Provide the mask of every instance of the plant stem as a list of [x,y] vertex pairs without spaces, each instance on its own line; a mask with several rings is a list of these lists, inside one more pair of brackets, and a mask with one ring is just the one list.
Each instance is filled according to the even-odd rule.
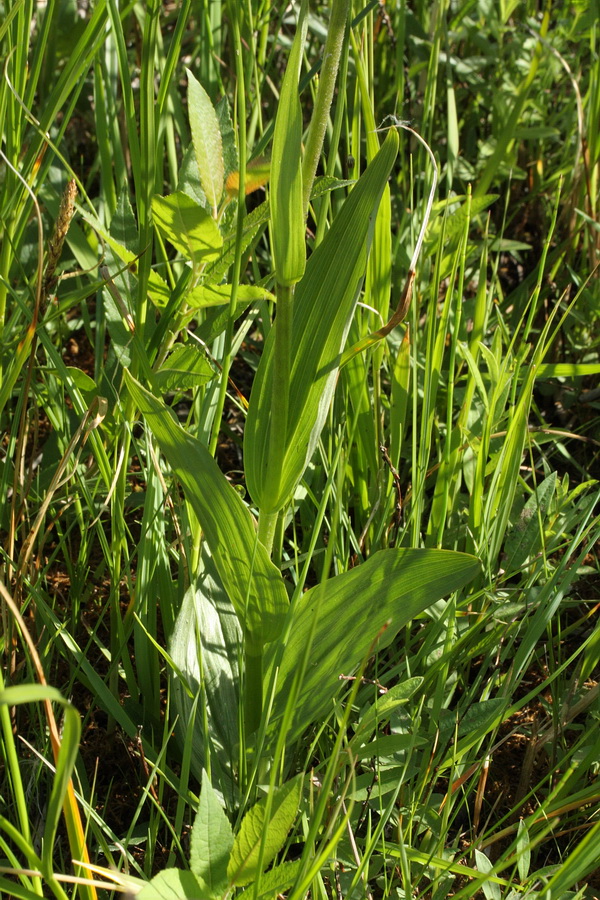
[[275,322],[275,343],[273,363],[272,402],[269,441],[269,462],[270,470],[268,474],[270,481],[272,496],[279,497],[282,478],[282,467],[284,462],[288,424],[292,328],[294,286],[277,285],[277,312]]
[[316,101],[308,132],[303,163],[303,206],[305,219],[307,215],[310,198],[318,163],[322,149],[335,88],[338,68],[344,40],[344,36],[350,8],[350,0],[333,0],[327,38],[325,44],[320,78]]
[[244,666],[245,680],[244,703],[244,728],[246,739],[259,729],[262,713],[262,689],[263,685],[262,660],[262,646],[253,642],[247,633],[244,642]]

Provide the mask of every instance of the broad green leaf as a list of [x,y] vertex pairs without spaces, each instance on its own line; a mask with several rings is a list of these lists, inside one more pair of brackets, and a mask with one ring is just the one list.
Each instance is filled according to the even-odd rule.
[[206,771],[203,771],[199,808],[193,826],[190,844],[190,869],[206,886],[211,896],[215,897],[221,894],[227,883],[227,868],[234,841],[231,825],[212,787]]
[[216,568],[244,629],[253,641],[262,645],[275,639],[280,633],[288,604],[287,592],[281,574],[269,558],[266,549],[258,540],[254,520],[239,494],[229,483],[204,445],[183,430],[170,410],[126,372],[127,385],[132,397],[149,424],[167,460],[180,481],[204,532]]
[[155,195],[152,201],[153,220],[165,238],[186,258],[196,265],[217,259],[223,242],[218,226],[206,210],[185,193],[177,192],[164,197]]
[[271,801],[269,815],[267,819],[267,802],[268,798],[264,798],[248,811],[243,819],[232,850],[228,870],[228,876],[231,883],[240,886],[255,880],[259,874],[270,864],[283,845],[296,816],[301,797],[303,776],[299,776],[275,789]]
[[170,868],[158,873],[136,896],[137,900],[212,900],[212,896],[200,883],[196,877],[191,871]]
[[442,710],[439,718],[435,721],[434,726],[440,736],[439,740],[442,744],[457,732],[459,738],[466,736],[470,738],[482,738],[495,723],[506,707],[506,700],[502,698],[488,698],[470,706],[458,720],[455,712],[448,710]]
[[327,716],[332,707],[332,700],[340,688],[340,676],[353,674],[371,650],[379,635],[378,650],[389,645],[400,630],[415,616],[441,598],[467,584],[480,570],[479,560],[466,554],[432,549],[391,549],[377,552],[364,564],[312,588],[300,597],[291,611],[290,637],[279,662],[275,645],[267,648],[265,686],[269,684],[270,668],[280,665],[270,727],[275,731],[279,727],[297,672],[307,663],[296,704],[293,721],[287,740],[292,742],[308,725]]
[[302,862],[300,859],[283,863],[260,875],[258,888],[254,884],[244,890],[235,896],[238,898],[244,897],[248,899],[255,896],[259,898],[268,896],[273,898],[289,889],[293,884],[301,870]]
[[238,154],[234,131],[227,96],[223,96],[215,105],[215,110],[221,134],[224,166],[224,173],[226,178],[231,172],[238,170],[239,165]]
[[164,393],[172,391],[179,391],[203,384],[215,377],[216,370],[207,358],[202,349],[191,344],[177,344],[164,363],[155,374],[155,384],[158,390]]
[[[221,305],[229,303],[233,286],[229,284],[213,285],[203,284],[196,287],[186,294],[186,301],[189,306],[195,308],[202,308]],[[238,285],[237,298],[239,304],[267,300],[275,301],[275,296],[265,289],[255,285]]]
[[188,107],[191,133],[202,186],[208,202],[213,209],[213,218],[217,217],[218,206],[223,193],[224,165],[221,130],[215,110],[206,92],[190,71],[186,69],[188,80]]
[[[119,205],[111,222],[111,233],[105,230],[92,216],[83,216],[101,237],[112,252],[113,263],[107,253],[107,263],[110,273],[118,288],[124,293],[128,293],[126,286],[119,283],[119,278],[126,274],[131,287],[137,268],[137,253],[122,241],[128,240],[132,248],[137,246],[137,232],[135,228],[135,220],[130,205],[126,214],[120,206],[124,203],[130,204],[127,195],[124,191],[119,201]],[[148,294],[155,306],[161,308],[166,306],[171,296],[170,288],[163,278],[152,268],[148,277]],[[126,273],[116,274],[127,266]],[[113,226],[116,234],[112,233]]]
[[271,166],[271,187],[270,196],[273,258],[277,283],[285,286],[294,285],[302,276],[306,266],[305,224],[303,204],[302,159],[301,151],[302,133],[302,112],[298,92],[298,84],[307,30],[306,0],[301,5],[300,17],[282,84],[275,122]]
[[397,153],[398,139],[396,131],[390,131],[382,148],[355,186],[322,242],[308,260],[305,275],[296,287],[293,310],[292,333],[293,357],[291,367],[287,434],[281,436],[285,449],[280,489],[274,491],[268,469],[273,368],[274,330],[269,334],[253,385],[244,438],[245,466],[248,486],[253,499],[262,512],[271,512],[281,508],[293,492],[311,458],[322,428],[335,387],[340,356],[356,305],[365,270],[373,218]]
[[540,549],[544,536],[543,527],[547,517],[548,508],[555,491],[557,480],[557,472],[552,472],[536,489],[526,502],[521,512],[518,520],[508,535],[505,545],[506,560],[503,565],[505,571],[509,574],[516,571]]

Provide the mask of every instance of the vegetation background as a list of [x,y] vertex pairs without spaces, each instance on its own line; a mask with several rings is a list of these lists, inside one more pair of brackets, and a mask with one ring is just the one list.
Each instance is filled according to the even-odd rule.
[[342,0],[298,3],[234,0],[129,3],[9,0],[0,4],[0,325],[2,689],[0,693],[0,894],[12,898],[139,895],[144,899],[242,895],[298,898],[598,897],[600,843],[598,410],[599,339],[600,13],[590,2]]

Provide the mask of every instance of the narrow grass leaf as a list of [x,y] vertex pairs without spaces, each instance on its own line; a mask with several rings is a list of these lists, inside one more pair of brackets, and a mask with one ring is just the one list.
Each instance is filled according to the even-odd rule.
[[230,860],[228,873],[230,882],[235,885],[242,886],[256,879],[259,874],[259,863],[261,872],[270,864],[283,845],[296,816],[302,792],[303,776],[298,776],[275,790],[271,799],[270,813],[267,819],[267,797],[261,800],[246,813],[236,836]]
[[184,431],[164,404],[146,390],[126,372],[127,385],[131,395],[153,431],[161,449],[181,483],[205,534],[216,568],[244,629],[260,646],[275,639],[281,630],[288,605],[287,593],[280,573],[269,559],[266,550],[258,540],[252,516],[240,496],[227,480],[205,446]]
[[199,807],[191,834],[190,847],[190,869],[206,886],[211,896],[218,896],[227,885],[227,869],[234,840],[230,823],[212,787],[206,771],[203,772]]
[[208,95],[189,69],[186,69],[188,80],[188,108],[191,133],[202,186],[208,202],[213,210],[213,217],[216,218],[219,204],[223,193],[224,173],[224,162],[221,130],[217,115]]

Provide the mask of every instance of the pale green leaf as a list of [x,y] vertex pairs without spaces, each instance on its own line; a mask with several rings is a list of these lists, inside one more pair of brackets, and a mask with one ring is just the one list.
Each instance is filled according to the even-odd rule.
[[524,820],[520,819],[517,834],[517,866],[521,882],[525,882],[529,874],[531,859],[530,839],[528,830]]
[[[501,892],[500,887],[495,881],[489,880],[485,880],[481,885],[486,900],[501,900]],[[489,859],[482,851],[475,849],[475,861],[478,872],[488,874],[493,872],[493,865]]]
[[[191,740],[191,769],[200,781],[205,763],[205,746],[210,746],[212,784],[226,797],[228,809],[235,805],[235,788],[232,766],[239,753],[238,687],[240,675],[238,666],[242,637],[240,625],[232,604],[224,590],[207,550],[203,548],[201,559],[201,569],[186,592],[173,629],[169,649],[173,662],[185,683],[178,677],[173,678],[173,698],[178,716],[177,731],[182,745]],[[204,710],[196,710],[195,701],[201,690],[205,706]],[[190,735],[190,726],[193,721],[193,731]],[[204,733],[205,722],[208,734]]]
[[267,819],[267,802],[268,798],[264,798],[248,811],[242,821],[239,832],[236,836],[230,860],[228,874],[230,882],[236,885],[244,885],[256,879],[259,873],[266,869],[283,845],[296,816],[301,796],[303,776],[300,775],[275,790],[271,799],[269,814]]
[[[194,288],[186,294],[186,301],[189,306],[195,308],[202,308],[227,304],[231,301],[232,284],[210,285],[203,284]],[[237,302],[247,304],[263,300],[275,301],[275,296],[265,289],[255,285],[238,285]]]
[[191,344],[177,344],[169,355],[166,361],[155,373],[155,384],[158,390],[164,393],[174,391],[180,391],[206,383],[215,377],[216,371],[214,366],[210,363],[202,349]]
[[543,363],[537,366],[535,373],[536,377],[552,378],[565,377],[588,377],[594,375],[600,374],[600,363]]
[[152,201],[153,220],[165,238],[186,258],[197,264],[217,259],[223,242],[218,226],[206,210],[185,193],[177,192],[164,197],[155,195]]
[[236,900],[241,900],[242,896],[248,900],[256,895],[257,898],[266,897],[274,898],[289,889],[293,884],[301,870],[302,864],[302,860],[296,860],[285,862],[275,867],[260,875],[258,887],[254,884],[247,888],[243,891],[236,895]]
[[219,202],[223,193],[224,173],[224,165],[221,130],[215,110],[206,92],[190,71],[186,69],[188,80],[188,107],[191,132],[201,183],[208,202],[213,210],[213,215],[216,219]]
[[173,868],[169,868],[158,873],[136,896],[136,900],[212,900],[210,893],[203,887],[192,872]]
[[190,869],[206,886],[211,896],[217,896],[222,893],[227,883],[227,868],[234,841],[231,825],[212,787],[206,771],[203,771],[199,808],[193,826],[190,843]]

